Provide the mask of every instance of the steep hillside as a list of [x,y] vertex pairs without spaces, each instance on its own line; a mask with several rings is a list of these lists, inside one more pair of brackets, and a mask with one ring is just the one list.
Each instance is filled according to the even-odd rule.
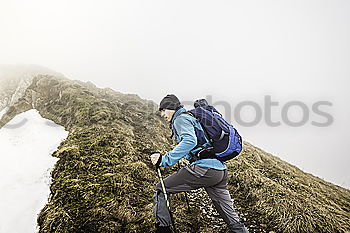
[[[64,127],[70,132],[68,137],[52,155],[60,158],[52,174],[51,197],[46,207],[42,210],[38,220],[41,232],[151,232],[155,229],[152,211],[152,200],[154,186],[158,181],[154,168],[150,163],[148,153],[152,151],[167,151],[173,146],[167,124],[162,120],[157,112],[157,105],[150,101],[140,99],[138,96],[121,94],[110,89],[98,89],[93,84],[69,80],[65,78],[41,75],[34,78],[22,97],[10,108],[0,121],[0,127],[17,114],[32,108],[37,109],[42,116]],[[236,159],[227,163],[229,171],[229,189],[241,216],[245,219],[252,232],[350,232],[350,191],[303,172],[297,168],[245,142],[243,153]],[[203,190],[190,192],[190,213],[182,194],[174,195],[172,203],[178,229],[182,232],[227,232],[223,222],[215,218],[216,214]],[[177,168],[165,168],[164,174],[171,174]]]

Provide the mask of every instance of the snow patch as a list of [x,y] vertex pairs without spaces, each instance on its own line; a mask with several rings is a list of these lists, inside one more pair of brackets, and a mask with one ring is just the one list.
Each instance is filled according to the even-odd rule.
[[60,143],[68,136],[68,132],[62,127],[53,122],[41,117],[37,110],[33,109],[18,115],[0,129],[0,220],[1,218],[0,232],[13,233],[32,233],[37,231],[37,216],[48,201],[49,195],[50,173],[58,159],[51,156],[52,152],[56,150]]

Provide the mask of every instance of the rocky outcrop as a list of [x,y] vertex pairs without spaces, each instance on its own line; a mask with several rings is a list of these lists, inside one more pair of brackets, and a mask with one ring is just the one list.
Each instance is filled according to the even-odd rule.
[[26,90],[32,82],[33,78],[37,75],[54,75],[58,77],[64,76],[60,74],[44,67],[31,65],[26,65],[8,66],[0,65],[0,111],[6,108],[13,106],[24,94]]

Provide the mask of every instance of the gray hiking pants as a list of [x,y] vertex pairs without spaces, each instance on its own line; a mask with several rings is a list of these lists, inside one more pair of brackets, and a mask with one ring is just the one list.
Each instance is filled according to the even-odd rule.
[[[236,224],[240,222],[240,220],[235,210],[227,187],[228,179],[226,170],[218,170],[195,165],[191,165],[181,169],[177,172],[167,177],[164,182],[168,196],[171,194],[193,190],[204,187],[219,214],[228,225]],[[171,226],[171,218],[166,203],[161,184],[157,183],[154,198],[154,214],[156,218],[156,223],[160,226]]]

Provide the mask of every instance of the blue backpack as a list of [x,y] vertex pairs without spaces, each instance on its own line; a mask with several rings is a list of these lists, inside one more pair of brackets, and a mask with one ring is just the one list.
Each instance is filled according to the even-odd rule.
[[[211,143],[212,147],[202,148],[197,155],[197,159],[209,158],[215,158],[221,161],[226,161],[231,159],[237,156],[242,150],[242,139],[237,130],[225,120],[222,116],[214,107],[209,105],[205,99],[199,99],[194,104],[195,109],[191,110],[186,113],[191,115],[197,119],[201,125],[207,138]],[[200,155],[203,154],[203,157]],[[200,145],[197,146],[201,147]]]

